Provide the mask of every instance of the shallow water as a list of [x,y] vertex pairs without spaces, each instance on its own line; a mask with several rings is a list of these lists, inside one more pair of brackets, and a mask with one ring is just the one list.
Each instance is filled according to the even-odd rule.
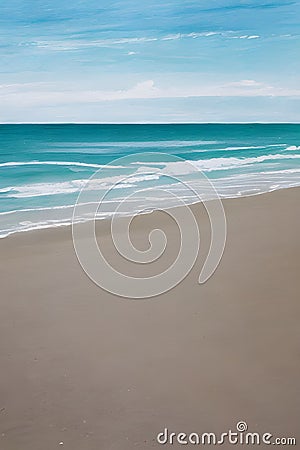
[[[192,189],[201,190],[201,180],[200,171],[212,182],[220,198],[252,195],[300,184],[300,124],[257,124],[241,125],[201,124],[177,125],[0,125],[0,237],[16,232],[69,224],[72,218],[73,208],[79,193],[91,176],[97,172],[96,178],[90,183],[86,197],[87,209],[82,208],[83,219],[90,219],[88,203],[96,202],[105,195],[98,218],[108,217],[115,212],[116,205],[125,197],[130,196],[122,213],[132,212],[177,204],[177,198],[189,203],[199,200]],[[203,189],[203,199],[209,198],[209,193]],[[166,190],[172,193],[172,202],[169,195],[163,195]],[[187,183],[190,189],[183,187],[182,182]],[[181,158],[191,163],[175,159]]]

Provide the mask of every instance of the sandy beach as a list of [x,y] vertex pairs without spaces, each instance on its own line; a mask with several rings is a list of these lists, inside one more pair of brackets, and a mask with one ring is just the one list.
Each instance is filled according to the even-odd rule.
[[[80,267],[74,252],[70,227],[16,234],[0,240],[1,270],[0,362],[1,366],[0,421],[0,448],[4,450],[49,450],[60,448],[75,450],[126,450],[163,447],[156,442],[156,437],[166,426],[172,433],[213,432],[220,434],[236,427],[237,422],[246,421],[251,432],[272,433],[276,437],[295,437],[299,443],[300,392],[300,333],[299,270],[300,266],[299,211],[300,188],[292,188],[252,197],[224,200],[228,226],[228,236],[224,256],[215,274],[206,284],[199,286],[197,280],[209,242],[209,223],[200,205],[192,206],[203,231],[203,245],[194,268],[184,281],[172,290],[153,299],[134,301],[113,296],[93,284]],[[174,242],[152,270],[161,270],[176,255],[178,236],[175,224],[159,213],[137,217],[134,224],[133,239],[142,249],[145,245],[147,233],[154,226],[164,226]],[[107,223],[99,226],[101,242],[112,263],[133,273],[137,269],[119,260],[111,245]],[[178,443],[169,448],[182,448]],[[232,448],[228,443],[223,448]]]

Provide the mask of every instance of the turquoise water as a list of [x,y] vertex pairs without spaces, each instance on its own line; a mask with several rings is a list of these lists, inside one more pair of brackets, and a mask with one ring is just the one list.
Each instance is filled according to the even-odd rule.
[[[107,217],[114,212],[115,204],[125,196],[140,189],[150,189],[154,186],[169,187],[179,198],[181,194],[180,184],[173,178],[168,180],[168,174],[184,176],[190,184],[197,183],[197,175],[182,171],[182,164],[172,162],[171,154],[191,162],[195,167],[203,172],[214,184],[221,198],[251,195],[300,184],[300,124],[261,124],[235,125],[201,124],[177,125],[0,125],[0,236],[3,237],[15,232],[68,224],[72,218],[73,207],[80,190],[94,173],[101,169],[97,177],[100,181],[90,192],[90,201],[94,203],[103,191],[113,188],[99,217]],[[147,177],[141,173],[142,154],[146,152],[152,152],[148,167],[160,169],[163,174]],[[144,194],[144,208],[156,207],[151,196]],[[121,164],[113,160],[134,154],[131,164]],[[133,176],[125,183],[119,182],[125,176]],[[186,201],[194,202],[193,192]],[[131,212],[136,209],[133,201]]]

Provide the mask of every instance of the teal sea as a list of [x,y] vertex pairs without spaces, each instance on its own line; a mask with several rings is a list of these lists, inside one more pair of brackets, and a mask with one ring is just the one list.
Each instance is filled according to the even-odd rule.
[[[99,218],[109,217],[115,211],[115,204],[131,193],[140,190],[151,192],[152,186],[171,189],[179,199],[181,194],[180,183],[176,183],[176,174],[186,178],[190,184],[197,183],[197,176],[182,171],[182,163],[173,162],[172,155],[191,162],[199,170],[211,180],[221,198],[248,196],[300,185],[300,124],[239,124],[125,125],[0,125],[0,238],[16,232],[66,225],[71,221],[74,205],[80,191],[90,177],[97,171],[98,184],[90,192],[90,202],[96,202],[100,192],[111,190]],[[142,176],[139,155],[151,152],[151,168],[156,167],[164,174],[155,176]],[[155,207],[155,201],[144,194],[144,208]],[[123,164],[115,160],[133,154],[133,163]],[[141,203],[132,201],[132,211],[138,211]],[[191,190],[191,196],[184,199],[190,203],[196,201]],[[121,182],[127,176],[130,182]],[[172,179],[168,180],[168,174],[172,175]]]

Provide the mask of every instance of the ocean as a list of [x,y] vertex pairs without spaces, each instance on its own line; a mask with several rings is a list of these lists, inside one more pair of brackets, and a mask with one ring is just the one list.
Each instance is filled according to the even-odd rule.
[[[197,201],[193,187],[197,185],[201,172],[209,179],[221,198],[249,196],[300,185],[300,124],[200,124],[140,125],[76,125],[70,124],[50,125],[0,125],[0,238],[18,232],[66,225],[71,223],[75,203],[81,190],[91,176],[96,174],[97,181],[91,185],[85,198],[86,204],[98,202],[105,193],[105,199],[97,216],[99,219],[108,217],[115,213],[117,205],[125,198],[129,199],[120,214],[149,210],[164,206],[164,199],[170,207],[182,198],[189,203]],[[89,220],[88,207],[85,215],[83,207],[81,220]],[[171,191],[174,201],[170,203],[170,196],[164,197],[164,191]],[[184,161],[198,171],[189,171]],[[190,189],[181,189],[185,181]],[[138,201],[133,197],[138,193]]]

